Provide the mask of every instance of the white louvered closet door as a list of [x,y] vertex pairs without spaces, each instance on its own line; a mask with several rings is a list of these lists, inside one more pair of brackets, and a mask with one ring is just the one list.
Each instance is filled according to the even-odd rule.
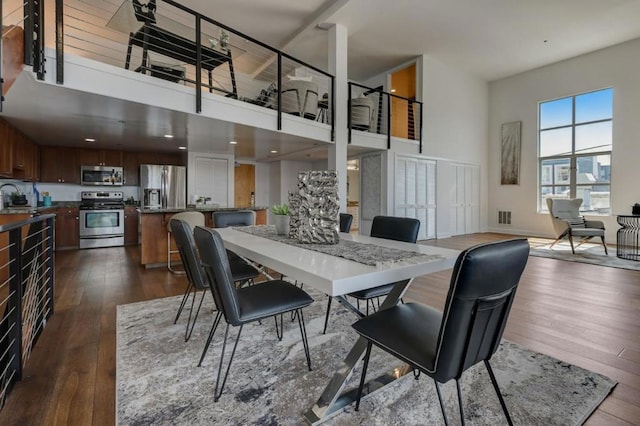
[[480,210],[480,190],[479,183],[480,175],[478,166],[463,164],[452,164],[454,171],[453,200],[451,212],[453,230],[452,235],[461,235],[479,232]]
[[395,174],[395,216],[408,217],[419,219],[421,224],[418,236],[419,240],[435,238],[436,234],[436,161],[410,157],[400,156],[396,157]]

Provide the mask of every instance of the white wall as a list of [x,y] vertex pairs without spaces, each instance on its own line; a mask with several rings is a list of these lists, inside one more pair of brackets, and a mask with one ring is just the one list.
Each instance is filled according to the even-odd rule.
[[[417,98],[423,100],[423,152],[419,155],[417,142],[410,141],[400,142],[393,137],[390,151],[386,163],[388,168],[387,193],[387,211],[393,211],[394,201],[394,154],[418,155],[438,161],[437,170],[437,218],[436,231],[439,238],[450,236],[452,232],[452,225],[448,219],[448,212],[451,203],[449,199],[455,192],[451,186],[453,182],[447,168],[442,166],[451,162],[480,165],[480,230],[486,230],[488,197],[487,180],[489,142],[488,137],[488,116],[489,92],[487,82],[436,60],[424,54],[416,59],[417,87]],[[386,83],[388,72],[367,80],[366,85],[373,86]],[[412,61],[388,71],[391,72],[406,67]]]
[[[614,93],[613,118],[613,142],[611,188],[612,216],[595,218],[604,221],[607,229],[606,238],[609,243],[614,243],[618,226],[615,220],[615,213],[631,213],[631,204],[640,201],[640,190],[637,185],[640,180],[640,144],[637,139],[640,134],[640,121],[638,117],[640,105],[640,38],[625,43],[494,82],[490,83],[489,156],[489,228],[496,231],[546,236],[552,236],[551,224],[547,213],[537,213],[537,110],[539,102],[612,86]],[[520,186],[500,186],[500,164],[501,124],[512,121],[522,121],[522,146]],[[497,226],[497,209],[512,210],[512,227]]]

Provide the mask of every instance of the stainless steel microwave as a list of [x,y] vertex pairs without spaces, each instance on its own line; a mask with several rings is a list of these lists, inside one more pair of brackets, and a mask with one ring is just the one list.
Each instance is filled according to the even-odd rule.
[[81,184],[84,185],[118,186],[123,186],[123,167],[101,166],[81,166]]

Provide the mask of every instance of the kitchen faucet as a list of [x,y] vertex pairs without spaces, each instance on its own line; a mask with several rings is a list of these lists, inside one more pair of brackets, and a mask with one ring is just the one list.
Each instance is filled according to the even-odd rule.
[[23,194],[22,193],[22,191],[15,185],[11,183],[6,183],[0,186],[0,209],[4,209],[4,193],[2,192],[2,188],[4,188],[6,186],[10,186],[14,188],[19,195]]
[[10,186],[14,188],[18,194],[22,195],[22,191],[14,184],[10,183],[6,183],[0,186],[0,193],[2,193],[2,188],[4,188],[6,186]]

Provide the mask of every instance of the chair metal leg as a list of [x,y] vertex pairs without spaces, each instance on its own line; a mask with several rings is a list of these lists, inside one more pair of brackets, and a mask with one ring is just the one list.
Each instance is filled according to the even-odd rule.
[[485,360],[484,363],[486,367],[490,377],[492,384],[497,395],[508,423],[511,426],[513,425],[513,423],[509,413],[502,395],[492,369],[488,360]]
[[372,347],[372,342],[368,341],[364,359],[363,369],[358,390],[356,402],[355,411],[359,411],[359,407],[361,399],[367,371]]
[[198,364],[198,367],[200,367],[204,358],[205,357],[211,342],[214,334],[220,321],[222,317],[222,312],[218,311],[214,320],[211,327],[205,346],[201,355],[201,357]]
[[464,413],[462,399],[461,391],[459,381],[458,379],[455,379],[457,391],[458,400],[460,413],[461,425],[463,425],[464,426],[465,422],[464,417]]
[[445,425],[446,426],[448,426],[448,419],[446,415],[446,411],[444,405],[439,387],[438,383],[434,378],[434,382],[442,413]]
[[330,314],[330,310],[331,306],[332,298],[330,295],[328,298],[327,310],[326,311],[324,326],[323,330],[323,334],[326,334],[326,330],[328,325],[328,322]]
[[280,314],[280,324],[278,324],[278,315],[274,315],[277,336],[279,341],[281,341],[283,337],[283,314]]
[[[194,291],[192,303],[187,324],[187,328],[185,332],[185,342],[189,340],[191,336],[204,299],[206,294],[206,290],[202,290],[202,295],[196,311],[193,317],[193,321],[191,318],[193,310],[194,303],[196,298],[197,292],[194,287]],[[191,324],[191,327],[188,326]]]
[[191,282],[188,282],[179,308],[175,318],[174,320],[174,324],[176,324],[187,301],[192,290],[193,286]]
[[305,323],[302,311],[301,309],[296,309],[297,317],[301,333],[303,345],[305,352],[306,357],[309,371],[313,371],[312,370],[309,347],[308,340]]
[[223,364],[227,338],[230,325],[227,324],[222,348],[221,353],[220,360],[216,382],[214,394],[214,402],[218,401],[222,393],[227,380],[230,369],[237,347],[239,340],[243,328],[242,324],[239,328],[238,333],[229,360],[225,374],[223,380],[222,385],[219,387],[220,376],[222,369]]

